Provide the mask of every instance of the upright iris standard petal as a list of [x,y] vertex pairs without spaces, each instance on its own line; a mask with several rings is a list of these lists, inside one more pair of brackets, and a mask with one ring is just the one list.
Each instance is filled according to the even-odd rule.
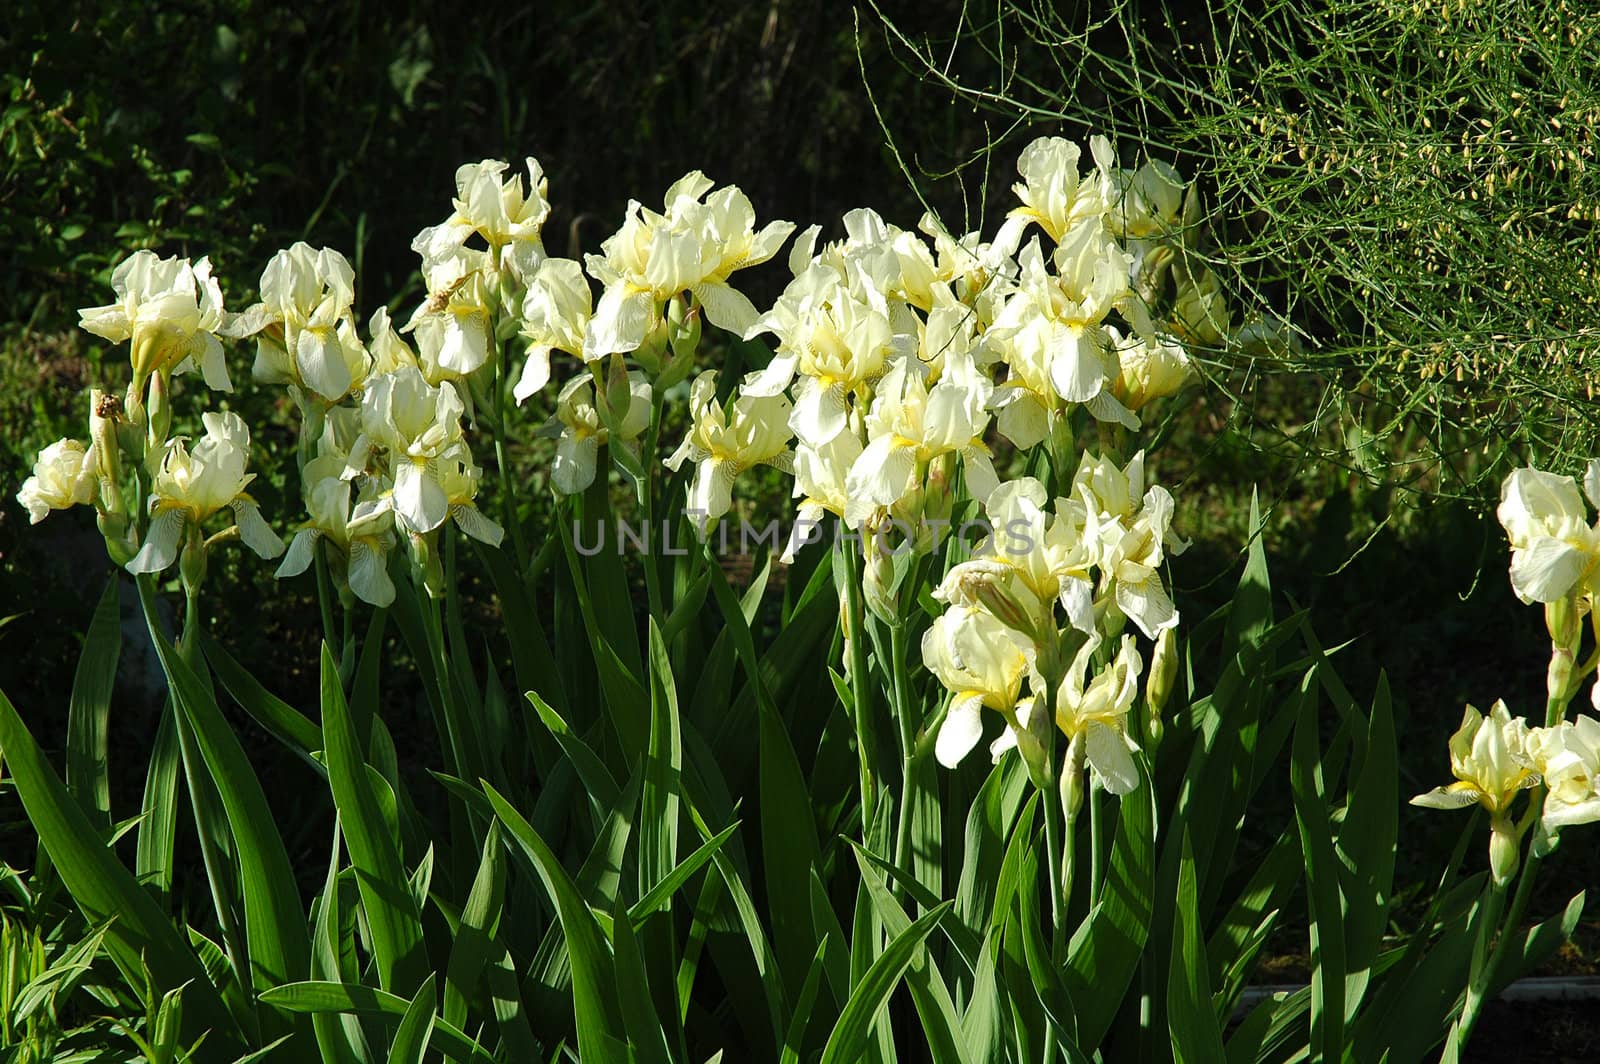
[[81,328],[114,343],[131,342],[131,359],[136,383],[156,374],[201,369],[208,387],[231,392],[231,385],[216,334],[224,328],[225,314],[220,286],[212,276],[209,260],[163,259],[144,249],[119,263],[111,277],[116,300],[113,304],[79,310]]

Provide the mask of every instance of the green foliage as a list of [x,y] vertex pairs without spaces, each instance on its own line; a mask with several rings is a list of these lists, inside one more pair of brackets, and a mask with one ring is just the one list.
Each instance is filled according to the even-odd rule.
[[[1386,689],[1367,714],[1352,703],[1300,614],[1275,617],[1263,549],[1256,541],[1231,604],[1194,628],[1187,668],[1199,688],[1176,700],[1150,772],[1118,806],[1097,790],[1086,799],[1113,826],[1074,843],[1075,886],[1058,916],[1044,906],[1051,866],[1042,809],[1014,759],[973,780],[965,770],[927,792],[936,812],[905,843],[926,852],[955,812],[966,811],[965,839],[940,851],[931,889],[877,829],[861,840],[815,831],[826,770],[825,745],[804,758],[781,722],[797,716],[806,688],[771,684],[782,657],[752,637],[746,605],[712,572],[718,609],[685,625],[713,643],[729,639],[748,666],[730,701],[758,731],[759,776],[736,784],[724,768],[733,733],[712,734],[677,696],[713,665],[676,652],[652,621],[645,661],[624,665],[598,625],[588,629],[592,652],[609,655],[621,697],[649,690],[649,740],[631,752],[600,715],[580,734],[539,694],[486,762],[503,761],[537,732],[554,737],[589,800],[568,803],[554,763],[543,787],[441,781],[423,792],[383,769],[381,718],[371,718],[367,755],[351,723],[363,683],[324,652],[321,729],[272,696],[218,646],[186,656],[157,637],[182,717],[218,790],[232,876],[217,911],[243,914],[249,967],[165,914],[119,865],[82,808],[38,756],[8,704],[0,705],[6,765],[90,931],[78,944],[17,953],[13,1025],[37,1024],[40,1002],[67,997],[104,957],[129,987],[186,985],[181,1006],[125,991],[122,1003],[148,1013],[119,1027],[155,1055],[196,1041],[202,1058],[231,1043],[271,1055],[311,1044],[294,1017],[310,1017],[323,1059],[418,1059],[425,1050],[461,1059],[517,1059],[567,1043],[588,1059],[701,1059],[713,1051],[801,1060],[904,1059],[919,1044],[936,1061],[1028,1058],[1048,1043],[1070,1060],[1134,1056],[1276,1061],[1299,1045],[1320,1056],[1415,1058],[1439,1040],[1457,1002],[1445,993],[1476,924],[1466,894],[1442,890],[1417,935],[1397,940],[1390,929],[1398,770]],[[303,782],[330,788],[339,838],[316,898],[307,899],[286,869],[272,813],[208,688],[211,668],[283,745],[302,756]],[[1227,1025],[1269,934],[1293,925],[1301,876],[1315,967],[1309,992],[1260,1004],[1237,1026]],[[1500,978],[1525,970],[1571,932],[1584,899],[1529,932]],[[1292,737],[1292,818],[1260,802]],[[1276,836],[1263,861],[1227,841],[1262,827]],[[103,626],[84,651],[86,684],[114,638]],[[481,716],[486,693],[456,686],[459,711]],[[52,1025],[48,1045],[112,1035]],[[439,642],[428,653],[437,677],[452,673],[451,653]],[[557,584],[587,599],[580,566]],[[723,819],[739,804],[756,834]],[[679,558],[688,577],[705,559]],[[1305,653],[1283,660],[1302,634]],[[889,787],[882,825],[898,800]]]
[[[1016,144],[1048,130],[1076,139],[1099,132],[1202,179],[1215,214],[1209,263],[1244,308],[1232,337],[1209,360],[1210,382],[1233,401],[1228,417],[1266,452],[1305,458],[1422,492],[1487,497],[1508,468],[1524,459],[1542,468],[1573,468],[1596,450],[1592,373],[1600,321],[1592,243],[1600,207],[1595,131],[1600,99],[1589,73],[1600,50],[1596,28],[1567,0],[1470,4],[1301,0],[1263,5],[1226,0],[1199,11],[1176,3],[1123,1],[1102,8],[1019,2],[951,21],[933,33],[881,6],[862,32],[949,96],[990,117],[996,136],[975,153],[883,110],[887,131],[926,188],[954,175],[973,195],[969,220],[984,215],[982,195]],[[1310,373],[1319,384],[1285,408],[1262,392],[1273,375]]]

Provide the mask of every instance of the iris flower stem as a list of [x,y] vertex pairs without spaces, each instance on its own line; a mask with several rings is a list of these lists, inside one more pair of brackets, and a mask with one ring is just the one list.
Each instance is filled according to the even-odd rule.
[[[1525,913],[1542,859],[1537,844],[1530,844],[1514,895],[1499,928],[1498,938],[1479,973],[1477,969],[1477,947],[1474,954],[1474,972],[1452,1043],[1458,1052],[1466,1046],[1479,1015],[1484,997],[1497,977],[1508,947]],[[1529,809],[1521,828],[1524,834],[1536,819],[1542,807],[1545,788],[1541,786],[1531,792]],[[1503,903],[1505,887],[1493,887]]]
[[[652,459],[656,454],[662,405],[660,395],[652,388],[652,409],[646,444],[643,450],[643,477],[641,483],[641,501],[646,527],[654,535],[656,530],[656,462]],[[663,607],[657,561],[654,552],[645,552],[643,563],[648,603],[651,616],[661,619],[663,623],[667,615]]]
[[517,516],[505,442],[506,426],[504,414],[504,400],[508,371],[505,344],[495,341],[496,373],[493,386],[494,424],[493,442],[500,493],[502,516],[519,564],[527,557],[521,526]]
[[[1043,798],[1051,910],[1051,957],[1058,966],[1065,960],[1065,925],[1073,865],[1073,833],[1075,817],[1060,801],[1059,772],[1073,770],[1069,764],[1051,772]],[[1056,687],[1053,683],[1046,686],[1044,701],[1045,720],[1053,721],[1055,717]]]
[[335,595],[326,556],[327,547],[323,537],[318,537],[314,558],[318,601],[324,638],[335,661],[342,660],[343,644],[337,634],[332,605]]
[[[1467,1043],[1478,1019],[1506,937],[1503,931],[1495,948],[1491,953],[1490,944],[1494,937],[1505,900],[1505,887],[1492,882],[1484,902],[1486,911],[1473,946],[1471,972],[1462,1010],[1454,1025],[1446,1052],[1446,1059],[1457,1059]],[[1530,850],[1529,861],[1534,860]]]
[[1051,923],[1050,936],[1052,961],[1058,966],[1065,961],[1065,927],[1069,885],[1071,880],[1073,840],[1075,819],[1056,803],[1045,801],[1046,850],[1049,866],[1047,870],[1051,903]]
[[1100,788],[1092,786],[1087,789],[1086,802],[1089,808],[1090,830],[1090,849],[1091,865],[1089,887],[1089,904],[1091,911],[1099,900],[1104,872],[1105,851],[1104,826]]
[[451,773],[467,779],[468,768],[463,749],[464,736],[459,734],[449,672],[450,667],[445,645],[440,602],[424,592],[419,598],[424,633],[434,670],[439,705],[441,709],[444,733],[441,737],[445,745],[446,763]]
[[[898,724],[902,761],[901,799],[897,813],[896,863],[902,869],[910,873],[912,862],[911,845],[913,792],[914,788],[915,723],[912,719],[910,685],[907,658],[907,627],[903,621],[890,626],[890,660],[893,676],[894,713]],[[904,887],[897,887],[897,891],[904,893]]]
[[866,638],[860,563],[846,542],[838,547],[843,568],[848,632],[848,669],[857,737],[862,814],[862,838],[867,839],[876,811],[876,782],[874,768],[876,749],[871,712],[871,691],[867,668]]

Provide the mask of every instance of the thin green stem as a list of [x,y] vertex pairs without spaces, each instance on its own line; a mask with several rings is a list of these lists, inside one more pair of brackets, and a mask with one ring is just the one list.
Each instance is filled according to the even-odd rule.
[[890,624],[890,659],[893,673],[892,682],[895,715],[897,720],[902,757],[908,764],[915,753],[915,737],[917,722],[912,719],[912,709],[907,651],[908,647],[908,632],[905,623]]
[[509,468],[508,453],[505,445],[506,425],[504,414],[508,369],[504,343],[495,342],[497,367],[493,388],[494,420],[493,444],[496,461],[502,517],[518,559],[525,559],[527,555],[521,524],[518,519]]
[[877,806],[875,761],[876,745],[872,714],[871,682],[868,676],[865,623],[860,562],[846,541],[838,545],[845,587],[848,659],[846,664],[852,696],[858,755],[862,814],[862,838],[866,838],[874,821]]
[[[1531,896],[1533,886],[1543,859],[1539,846],[1541,829],[1535,823],[1543,804],[1545,788],[1541,786],[1532,791],[1527,815],[1521,827],[1523,834],[1531,826],[1536,836],[1530,843],[1512,900],[1499,930],[1499,935],[1481,973],[1481,993],[1485,993],[1497,978],[1509,945],[1526,912]],[[1459,1044],[1464,1047],[1477,1018],[1475,1009],[1469,1021],[1464,1007],[1462,1021],[1458,1026],[1463,1026]],[[1469,985],[1468,1004],[1473,1002],[1472,987]]]
[[440,603],[431,596],[424,594],[419,597],[423,625],[434,670],[445,733],[441,738],[444,742],[448,769],[459,777],[466,770],[462,747],[462,736],[458,735],[454,697],[451,687],[448,658],[445,649]]
[[1089,889],[1089,905],[1091,910],[1099,901],[1104,875],[1105,852],[1104,823],[1100,788],[1090,787],[1086,796],[1086,801],[1089,808],[1090,830],[1090,852],[1091,864]]
[[[1462,1010],[1451,1032],[1449,1050],[1457,1059],[1467,1043],[1479,1017],[1494,970],[1496,958],[1489,950],[1499,924],[1499,919],[1505,899],[1505,886],[1492,882],[1484,899],[1485,910],[1473,948],[1470,975]],[[1506,936],[1502,932],[1500,938],[1502,945]]]
[[185,598],[185,611],[184,626],[176,645],[179,655],[186,664],[195,665],[198,645],[198,635],[200,628],[198,604],[198,593],[186,593]]
[[[902,762],[901,798],[897,811],[896,864],[903,870],[910,872],[914,798],[915,723],[912,719],[910,682],[907,659],[907,627],[902,622],[890,625],[890,662],[892,673],[893,710],[898,726]],[[897,891],[903,893],[903,888],[897,886]]]
[[335,661],[340,660],[342,653],[342,642],[338,637],[332,606],[336,596],[333,587],[326,556],[327,544],[322,538],[318,537],[314,558],[318,602],[324,638]]
[[[660,533],[665,537],[665,529],[656,529],[656,490],[657,465],[655,458],[660,424],[661,396],[652,389],[651,417],[641,461],[643,476],[641,484],[642,505],[647,535],[652,537]],[[647,551],[643,560],[648,604],[651,616],[662,619],[666,616],[662,600],[657,552]]]
[[[1075,815],[1060,801],[1060,773],[1074,770],[1070,763],[1058,763],[1052,751],[1048,756],[1049,771],[1042,803],[1045,817],[1049,883],[1051,902],[1051,957],[1058,966],[1065,961],[1065,928],[1073,867]],[[1048,683],[1045,690],[1043,710],[1047,721],[1054,721],[1056,706],[1055,683]]]
[[1065,960],[1065,928],[1068,901],[1067,888],[1071,876],[1074,824],[1075,818],[1067,814],[1058,802],[1045,801],[1043,807],[1046,831],[1047,871],[1051,904],[1051,955],[1053,962],[1058,965]]

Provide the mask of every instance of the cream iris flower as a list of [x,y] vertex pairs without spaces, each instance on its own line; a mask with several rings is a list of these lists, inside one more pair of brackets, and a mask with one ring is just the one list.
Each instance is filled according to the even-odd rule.
[[551,485],[560,494],[575,495],[587,489],[595,478],[599,448],[602,443],[637,448],[637,438],[649,427],[653,400],[652,387],[639,372],[629,373],[629,407],[613,420],[617,432],[612,432],[596,405],[593,376],[586,372],[570,379],[561,390],[554,415],[541,432],[558,437],[556,456],[551,469]]
[[140,551],[126,566],[131,573],[161,572],[177,559],[179,546],[186,531],[196,536],[205,521],[220,510],[231,509],[240,539],[262,558],[276,558],[285,547],[261,516],[256,502],[244,491],[254,477],[246,472],[250,435],[243,421],[233,413],[206,412],[202,416],[206,434],[190,450],[182,438],[169,440],[154,477],[150,499],[151,523]]
[[487,516],[476,506],[475,499],[482,477],[482,469],[473,462],[466,448],[462,445],[441,459],[438,466],[438,479],[446,497],[449,517],[463,533],[491,546],[499,546],[504,537],[504,530],[497,522]]
[[920,483],[920,473],[934,457],[953,453],[961,456],[973,496],[983,500],[999,483],[981,438],[990,418],[986,408],[991,388],[988,379],[966,365],[963,372],[948,372],[929,389],[924,378],[925,367],[915,360],[900,360],[881,381],[865,424],[869,441],[851,468],[847,483],[846,524],[854,527],[875,508],[892,506]]
[[794,458],[795,487],[794,497],[800,499],[793,528],[782,558],[787,563],[792,563],[796,551],[805,543],[818,541],[821,535],[821,522],[827,513],[843,518],[849,503],[848,474],[863,451],[863,444],[854,432],[844,431],[820,446],[813,446],[801,440],[797,445]]
[[418,358],[430,383],[467,376],[488,362],[492,345],[491,294],[488,273],[489,253],[466,248],[457,248],[444,257],[425,262],[424,270],[429,297],[414,313],[403,330],[415,333]]
[[992,532],[973,546],[974,560],[953,566],[933,596],[951,604],[974,605],[982,601],[1018,631],[1037,639],[1055,638],[1054,607],[1059,601],[1072,625],[1087,634],[1095,628],[1089,571],[1095,559],[1083,543],[1075,514],[1047,509],[1049,498],[1044,485],[1032,477],[1001,483],[988,497],[983,508]]
[[[1503,483],[1497,515],[1508,536],[1513,551],[1510,572],[1513,589],[1522,602],[1552,603],[1574,594],[1588,594],[1600,548],[1600,534],[1589,524],[1584,503],[1574,479],[1525,467],[1509,474]],[[1591,461],[1584,477],[1584,491],[1592,502],[1600,498],[1600,460]]]
[[574,260],[551,258],[542,264],[529,282],[523,305],[522,334],[529,342],[526,364],[512,394],[518,404],[543,389],[549,380],[551,350],[560,350],[576,356],[582,356],[592,309],[592,294],[580,264]]
[[1143,666],[1131,636],[1124,636],[1114,661],[1086,682],[1086,677],[1102,640],[1096,634],[1082,647],[1068,669],[1056,696],[1055,726],[1069,739],[1061,784],[1069,815],[1081,797],[1079,778],[1086,764],[1094,782],[1117,796],[1129,793],[1138,786],[1138,771],[1132,756],[1139,748],[1127,734],[1126,718],[1139,690],[1138,679]]
[[64,509],[93,502],[98,484],[98,461],[94,446],[85,447],[80,441],[63,438],[40,451],[35,462],[32,475],[25,480],[16,498],[30,513],[30,524],[37,524],[45,518],[51,509]]
[[790,424],[799,438],[817,448],[846,429],[849,396],[859,394],[885,374],[893,354],[915,350],[915,333],[896,330],[886,298],[871,280],[858,274],[853,280],[825,262],[808,265],[790,283],[773,308],[746,332],[746,339],[771,331],[779,341],[778,351],[767,367],[747,380],[743,389],[748,396],[777,396],[799,375]]
[[1172,318],[1172,323],[1183,338],[1207,345],[1219,345],[1229,332],[1231,325],[1230,314],[1220,280],[1211,269],[1202,269],[1197,276],[1192,276],[1186,271],[1180,275]]
[[183,372],[198,366],[209,388],[230,392],[232,388],[218,336],[225,320],[220,285],[212,277],[208,258],[193,263],[176,257],[164,259],[145,249],[134,253],[115,268],[111,280],[117,299],[113,304],[79,310],[81,328],[114,343],[131,341],[131,358],[136,386],[155,373]]
[[1021,277],[1017,291],[1006,300],[989,334],[1010,370],[1007,380],[996,389],[1000,431],[1020,447],[1031,447],[1049,434],[1049,415],[1060,407],[1058,400],[1084,404],[1095,418],[1136,428],[1139,422],[1109,391],[1118,369],[1114,339],[1104,320],[1128,295],[1129,259],[1098,223],[1084,223],[1070,232],[1054,254],[1055,273],[1048,271],[1037,241],[1031,242],[1020,258]]
[[464,405],[452,384],[430,385],[415,366],[404,366],[397,371],[377,377],[369,385],[361,403],[364,440],[355,446],[352,461],[359,467],[365,464],[365,450],[374,443],[386,449],[390,454],[394,512],[404,531],[421,534],[437,528],[449,515],[451,501],[441,479],[443,463],[465,447],[460,420]]
[[1456,809],[1478,804],[1491,814],[1491,866],[1496,879],[1504,883],[1514,871],[1520,839],[1509,810],[1518,793],[1541,783],[1528,749],[1529,730],[1523,718],[1512,718],[1504,702],[1496,700],[1487,718],[1470,704],[1465,710],[1460,728],[1449,739],[1450,763],[1456,781],[1410,799],[1413,805],[1438,809]]
[[[938,617],[924,634],[921,646],[923,663],[954,697],[936,739],[935,755],[946,768],[956,766],[982,737],[981,709],[985,706],[1000,713],[1010,727],[1016,727],[1021,687],[1032,663],[1032,648],[1009,627],[982,609],[955,606]],[[1016,744],[1014,735],[1006,746]]]
[[1119,367],[1118,375],[1111,387],[1112,396],[1135,414],[1150,402],[1177,393],[1194,374],[1193,365],[1182,345],[1159,338],[1121,337],[1116,328],[1107,328],[1115,348]]
[[1141,450],[1122,470],[1102,457],[1085,455],[1073,480],[1074,498],[1083,508],[1084,536],[1102,573],[1096,599],[1114,606],[1152,640],[1180,619],[1158,571],[1167,552],[1180,553],[1188,545],[1170,530],[1176,504],[1167,490],[1159,485],[1144,486],[1144,454]]
[[1114,162],[1109,143],[1103,136],[1096,136],[1089,142],[1098,167],[1085,176],[1079,173],[1080,150],[1076,144],[1059,137],[1039,138],[1025,147],[1018,161],[1018,171],[1023,180],[1012,188],[1023,205],[1011,211],[1007,227],[1014,230],[1030,222],[1038,224],[1056,243],[1061,243],[1067,232],[1086,221],[1100,225],[1108,209],[1109,173]]
[[456,195],[451,216],[440,224],[420,231],[411,247],[429,264],[448,259],[476,234],[488,248],[487,268],[507,271],[521,283],[526,284],[545,257],[541,233],[551,207],[546,198],[549,185],[539,163],[530,157],[525,160],[528,173],[526,187],[518,174],[502,180],[509,164],[494,159],[460,166],[455,174]]
[[1112,177],[1113,192],[1109,199],[1111,229],[1117,236],[1132,240],[1145,240],[1176,233],[1182,220],[1186,186],[1180,174],[1169,164],[1153,160],[1142,164],[1136,171],[1116,170]]
[[330,248],[314,249],[302,241],[277,253],[265,269],[260,282],[262,301],[237,317],[229,326],[229,336],[257,338],[257,352],[251,375],[263,383],[291,384],[312,392],[331,404],[360,386],[370,371],[372,360],[356,336],[351,310],[354,299],[354,270],[342,254]]
[[1548,789],[1542,812],[1542,821],[1547,830],[1600,820],[1600,719],[1590,716],[1581,716],[1572,721],[1563,721],[1553,727],[1534,729],[1529,734],[1528,749],[1533,764]]
[[604,287],[585,342],[584,357],[591,361],[612,353],[627,353],[638,349],[661,322],[661,305],[684,290],[691,293],[714,325],[742,336],[759,317],[749,300],[728,284],[732,272],[770,260],[794,229],[793,223],[774,220],[757,232],[754,213],[748,198],[734,185],[718,189],[702,202],[714,184],[697,170],[676,181],[667,191],[664,214],[630,203],[624,226],[602,244],[602,255],[585,257],[588,270]]
[[386,508],[358,507],[359,519],[351,514],[352,484],[344,478],[345,458],[339,454],[325,454],[307,463],[303,472],[304,496],[311,519],[294,537],[276,573],[279,580],[303,573],[314,561],[316,543],[321,539],[334,545],[343,564],[336,568],[335,579],[341,578],[359,599],[383,608],[394,601],[395,588],[387,573],[387,558],[395,543],[391,512]]
[[761,463],[788,470],[792,464],[788,419],[790,404],[785,396],[740,396],[726,409],[715,399],[716,373],[708,370],[697,377],[691,389],[691,430],[665,465],[676,472],[686,459],[696,463],[696,474],[689,490],[687,509],[702,533],[732,507],[731,488],[738,474]]

